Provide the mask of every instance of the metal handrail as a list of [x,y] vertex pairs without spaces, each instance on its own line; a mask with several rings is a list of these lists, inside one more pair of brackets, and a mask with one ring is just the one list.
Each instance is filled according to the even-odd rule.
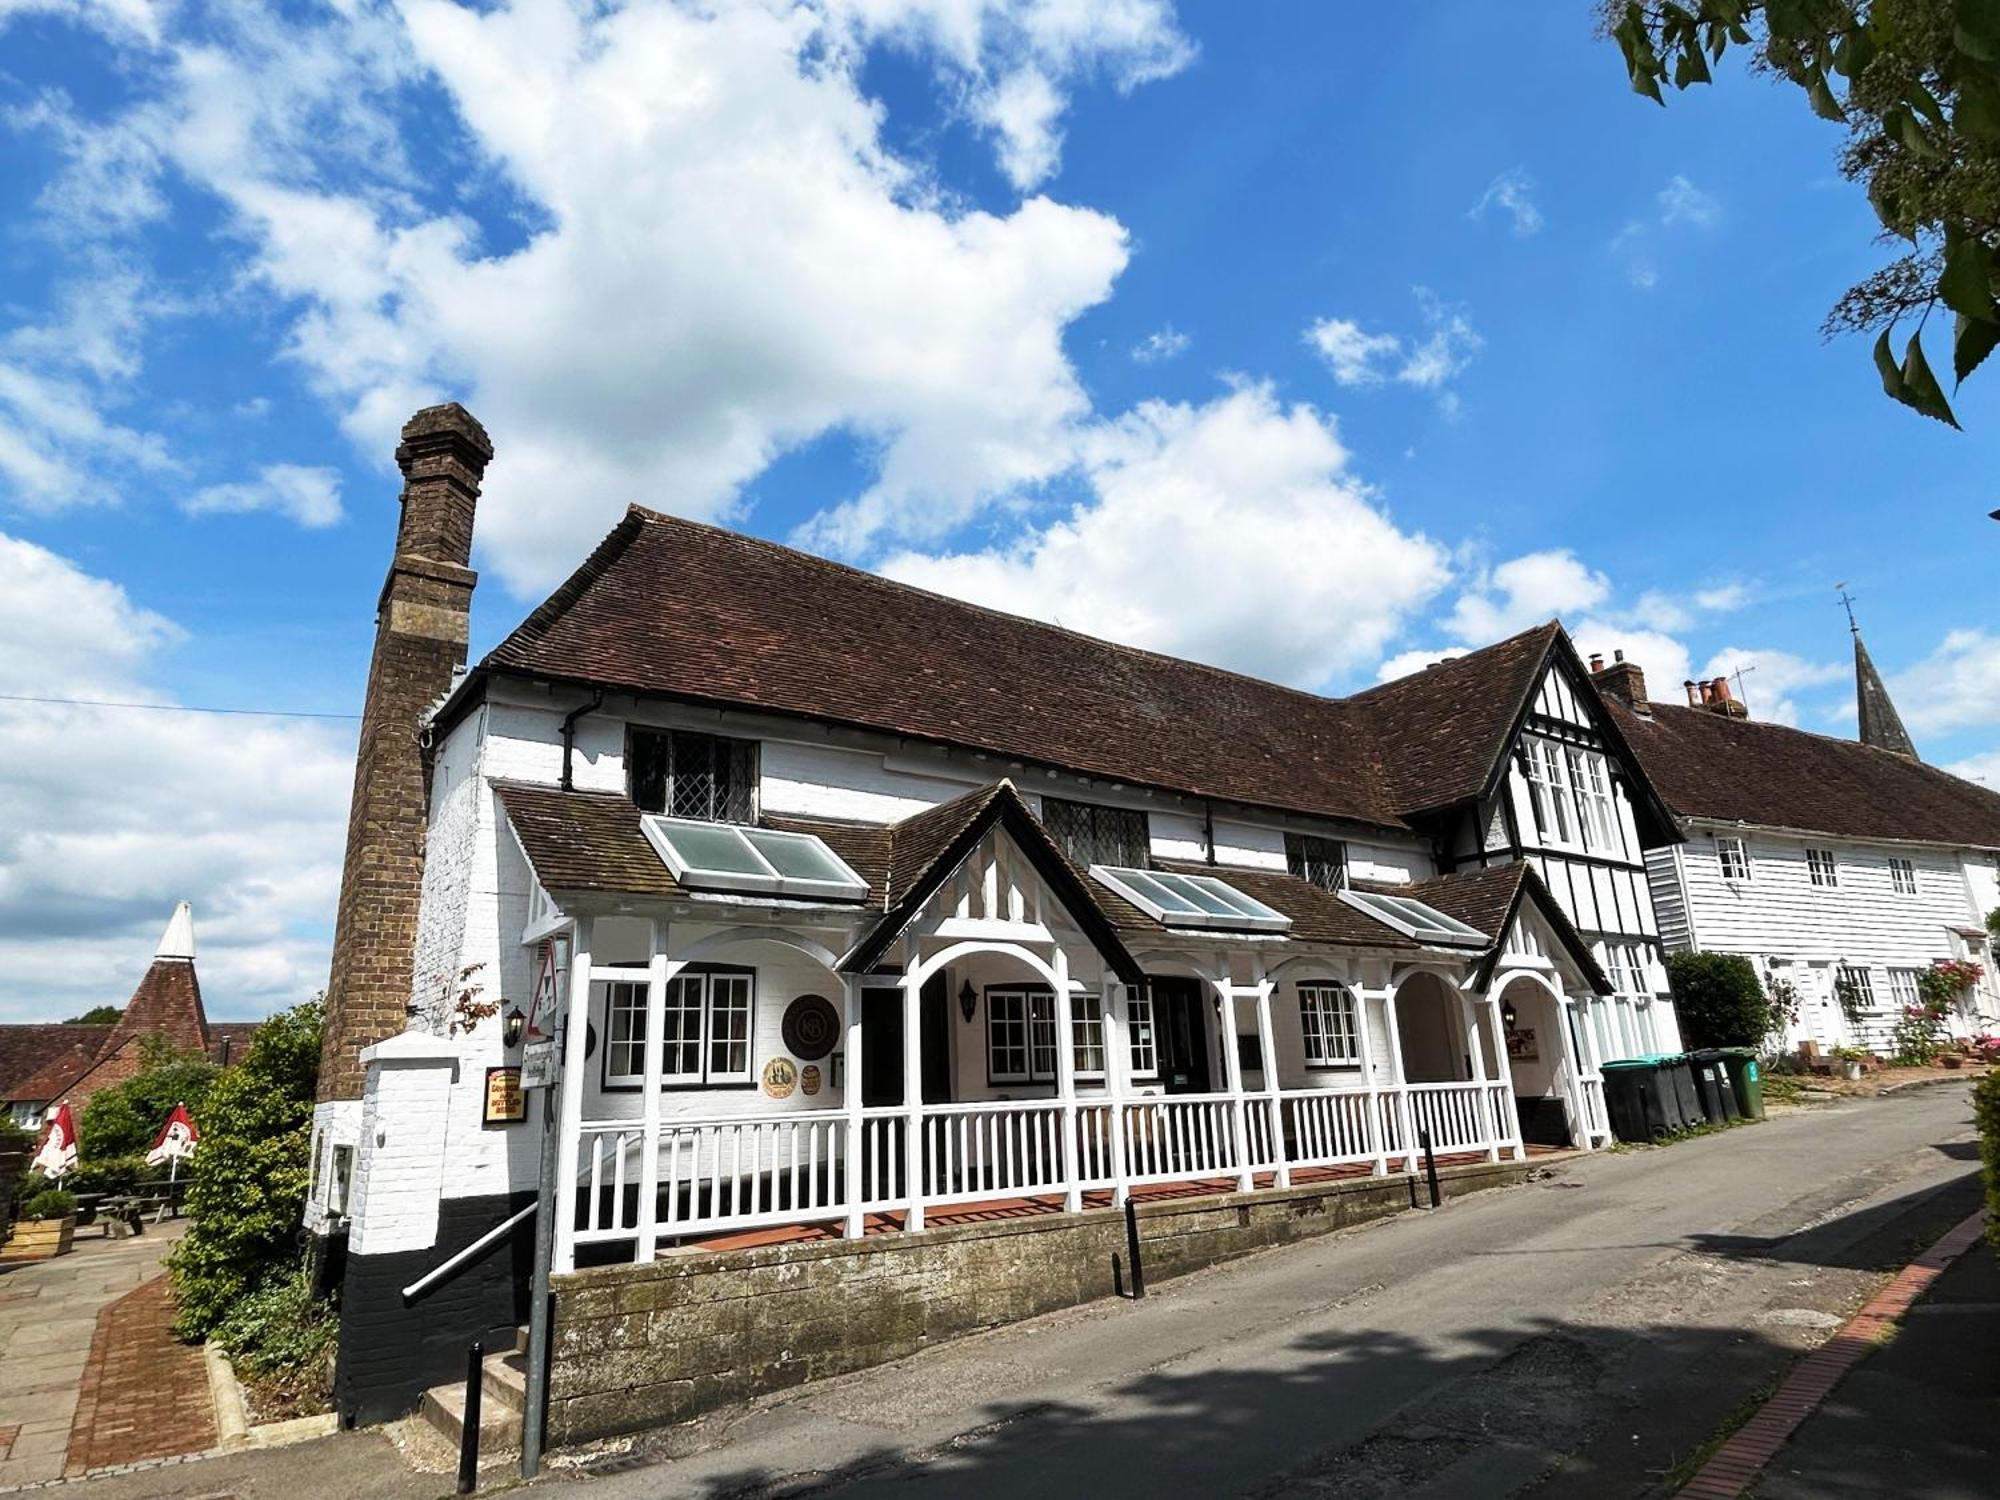
[[406,1304],[424,1295],[433,1286],[473,1260],[483,1255],[520,1224],[536,1214],[538,1205],[531,1203],[459,1251],[415,1282],[403,1289],[401,1294]]

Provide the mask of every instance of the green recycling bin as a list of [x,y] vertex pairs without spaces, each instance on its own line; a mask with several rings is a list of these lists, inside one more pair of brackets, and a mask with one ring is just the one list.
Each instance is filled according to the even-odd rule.
[[1760,1068],[1756,1049],[1747,1047],[1719,1048],[1739,1107],[1744,1118],[1763,1119],[1765,1114]]

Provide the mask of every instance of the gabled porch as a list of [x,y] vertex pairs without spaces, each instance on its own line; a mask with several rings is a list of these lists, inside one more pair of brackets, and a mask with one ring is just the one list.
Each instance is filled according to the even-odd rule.
[[1541,1032],[1563,1056],[1537,1088],[1555,1086],[1578,1147],[1600,1138],[1562,970],[1514,904],[1497,914],[1520,942],[1447,948],[1388,926],[1363,905],[1281,873],[1214,868],[1242,898],[1289,914],[1285,933],[1200,930],[1160,922],[1069,864],[1005,783],[940,810],[885,850],[886,830],[818,830],[887,896],[863,909],[704,898],[687,892],[538,894],[531,940],[544,950],[566,1025],[559,1143],[555,1267],[652,1257],[668,1246],[908,1232],[947,1222],[1061,1213],[1169,1196],[1251,1192],[1349,1176],[1383,1177],[1420,1171],[1426,1143],[1437,1158],[1496,1161],[1528,1154],[1514,1084],[1520,1047],[1502,1007],[1555,1006]]

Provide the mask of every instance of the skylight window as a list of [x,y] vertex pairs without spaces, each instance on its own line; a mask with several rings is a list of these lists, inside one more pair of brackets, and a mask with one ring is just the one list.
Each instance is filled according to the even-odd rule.
[[868,885],[818,837],[808,834],[660,816],[642,818],[642,829],[679,884],[693,890],[731,892],[852,901],[865,899]]
[[1284,932],[1292,926],[1290,918],[1254,899],[1217,877],[1093,864],[1091,876],[1167,926],[1257,932]]
[[1489,938],[1478,930],[1414,899],[1378,892],[1349,889],[1339,893],[1342,900],[1420,942],[1449,946],[1488,946]]

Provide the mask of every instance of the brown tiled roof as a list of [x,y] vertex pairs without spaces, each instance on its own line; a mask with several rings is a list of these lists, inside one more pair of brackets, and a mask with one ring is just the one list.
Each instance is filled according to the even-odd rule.
[[483,660],[484,668],[642,693],[749,706],[846,723],[1178,792],[1390,827],[1400,825],[1399,807],[1377,768],[1373,741],[1348,704],[1209,667],[1121,646],[914,588],[765,541],[633,507],[579,571]]
[[1887,750],[1763,721],[1727,718],[1701,709],[1654,702],[1648,718],[1614,702],[1614,716],[1649,777],[1677,816],[1787,828],[1846,837],[2000,848],[2000,794]]
[[48,1102],[86,1072],[112,1033],[112,1023],[0,1024],[0,1101]]
[[1590,946],[1532,868],[1524,862],[1515,862],[1394,886],[1370,886],[1420,901],[1485,933],[1493,941],[1477,978],[1482,988],[1497,961],[1506,931],[1521,901],[1532,900],[1595,993],[1609,994],[1611,987]]
[[1008,784],[1003,781],[984,786],[905,818],[892,829],[892,857],[888,882],[892,900],[899,903],[932,871],[933,865],[956,843],[967,828],[980,819]]
[[1484,794],[1513,729],[1540,680],[1542,667],[1562,635],[1562,627],[1552,620],[1490,646],[1374,687],[1345,700],[1378,743],[1383,770],[1399,813],[1410,814],[1452,806]]

